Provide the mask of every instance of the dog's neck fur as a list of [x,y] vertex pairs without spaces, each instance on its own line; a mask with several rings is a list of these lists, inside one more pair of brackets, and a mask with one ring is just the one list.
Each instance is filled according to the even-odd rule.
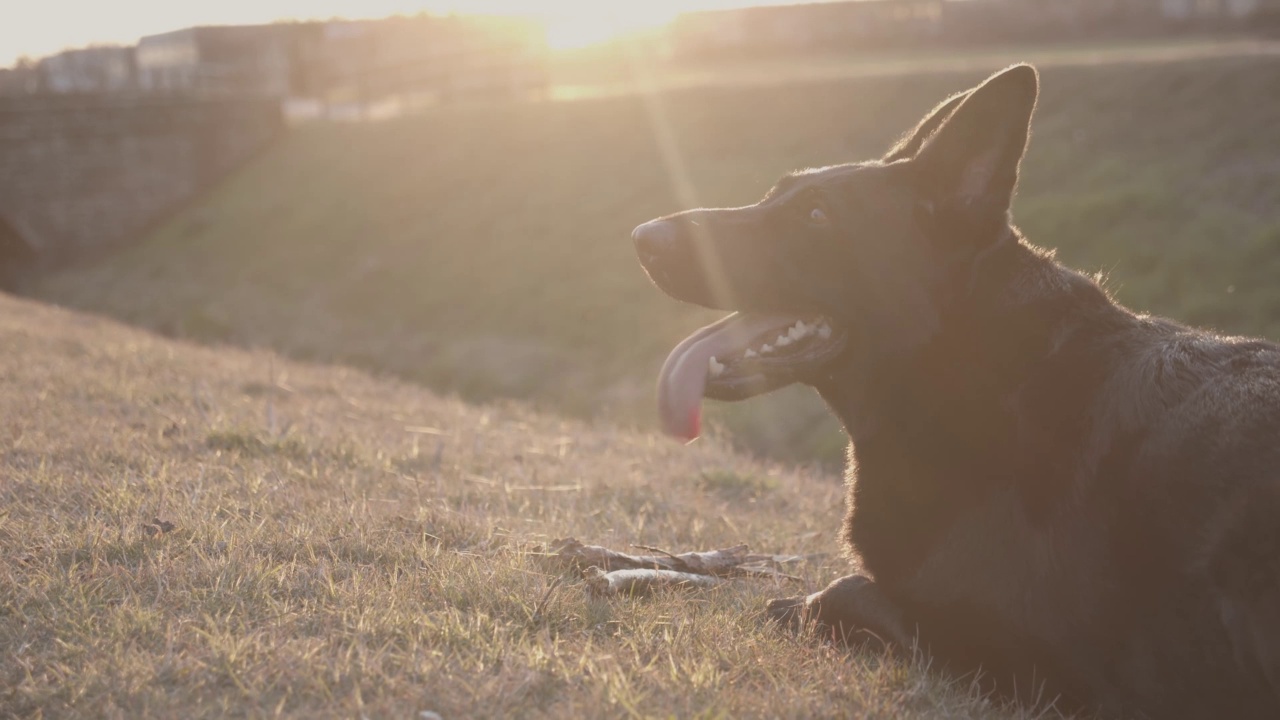
[[[1070,459],[1084,442],[1091,409],[1082,403],[1092,395],[1084,385],[1100,380],[1107,363],[1108,334],[1123,333],[1137,322],[1132,314],[1112,302],[1094,282],[1060,265],[1015,237],[979,255],[966,272],[956,274],[942,305],[945,312],[939,332],[925,344],[896,357],[852,357],[842,369],[818,385],[819,392],[843,423],[851,439],[850,480],[856,483],[851,499],[855,505],[883,505],[880,509],[867,506],[850,538],[873,573],[882,574],[873,566],[879,538],[898,545],[878,558],[905,570],[914,555],[909,527],[875,531],[881,523],[921,523],[917,541],[923,549],[929,527],[945,524],[948,514],[965,506],[962,496],[1011,487],[1022,497],[1030,514],[1043,513],[1069,487],[1074,477]],[[898,470],[892,478],[877,470],[883,464]]]
[[[877,348],[854,347],[839,366],[814,386],[842,422],[853,443],[868,440],[885,429],[885,423],[902,414],[904,403],[940,407],[956,399],[956,392],[979,391],[986,397],[1002,396],[1015,390],[1021,376],[1060,350],[1075,328],[1104,315],[1112,320],[1107,325],[1116,329],[1129,325],[1134,316],[1109,300],[1095,282],[1056,263],[1050,256],[1023,242],[1011,229],[1009,239],[978,253],[975,259],[952,277],[938,300],[943,315],[940,330],[919,346],[888,355],[879,353]],[[991,394],[993,382],[1006,392]]]

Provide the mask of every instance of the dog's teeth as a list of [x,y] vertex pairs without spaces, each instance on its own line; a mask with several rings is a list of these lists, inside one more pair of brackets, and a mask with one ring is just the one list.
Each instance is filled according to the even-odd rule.
[[712,377],[716,377],[720,375],[724,372],[726,366],[718,362],[714,356],[709,358],[709,370]]
[[785,347],[791,344],[792,342],[791,338],[785,335],[779,335],[775,341],[776,346],[781,347]]
[[760,348],[760,354],[768,354],[774,351],[774,347],[767,343]]
[[817,329],[818,334],[821,338],[825,340],[830,338],[832,334],[832,330],[828,324],[824,323]]
[[791,340],[797,341],[805,337],[809,333],[809,328],[802,322],[798,322],[797,324],[789,329],[787,333]]
[[744,354],[744,358],[750,359],[758,357],[758,353],[752,349],[747,349]]

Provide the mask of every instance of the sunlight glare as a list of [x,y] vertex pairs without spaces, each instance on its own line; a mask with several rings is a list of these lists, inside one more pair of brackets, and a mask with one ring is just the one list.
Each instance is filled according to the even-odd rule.
[[[161,2],[154,0],[116,0],[110,4],[94,0],[43,0],[26,8],[21,23],[0,23],[0,66],[8,65],[20,55],[42,56],[67,48],[99,43],[134,44],[140,36],[199,25],[265,23],[282,19],[309,20],[342,17],[356,19],[423,12],[535,17],[547,23],[550,45],[556,49],[580,48],[609,41],[625,34],[659,28],[684,12],[754,5],[762,0],[646,0],[642,3],[605,2],[601,0],[548,0],[539,4],[524,0],[223,0],[219,3]],[[809,0],[763,0],[771,3],[795,3]],[[77,18],[75,23],[67,23],[67,17]]]
[[[548,13],[546,17],[548,45],[553,49],[574,49],[607,42],[629,33],[654,29],[670,22],[676,17],[677,11],[654,4],[650,6],[637,6],[613,9],[609,11],[594,9],[587,11],[565,9]],[[563,3],[567,5],[576,5],[579,3]]]

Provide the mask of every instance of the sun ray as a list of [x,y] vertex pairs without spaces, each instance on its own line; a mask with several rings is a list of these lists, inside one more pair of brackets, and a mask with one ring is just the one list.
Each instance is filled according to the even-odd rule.
[[[696,191],[666,109],[665,99],[646,64],[638,60],[633,51],[629,56],[636,83],[661,160],[678,203],[682,209],[700,207]],[[703,267],[707,268],[712,292],[716,298],[727,300],[729,296],[727,280],[718,259],[710,254],[708,238],[702,237],[694,245],[702,255],[700,259]],[[695,232],[703,231],[699,227]]]
[[[641,61],[633,50],[628,53],[632,76],[635,80],[661,160],[680,208],[685,209],[701,207],[697,193],[667,111],[665,100],[647,64]],[[725,305],[732,306],[727,277],[719,259],[710,250],[711,244],[704,235],[695,243],[702,266],[707,269],[709,283],[714,297],[722,300]],[[770,424],[759,428],[773,447],[785,439],[783,428]],[[705,232],[703,228],[695,228],[694,233]]]

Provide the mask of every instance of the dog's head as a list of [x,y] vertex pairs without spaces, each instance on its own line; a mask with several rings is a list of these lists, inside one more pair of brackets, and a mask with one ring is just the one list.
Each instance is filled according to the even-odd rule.
[[785,176],[761,201],[749,206],[727,209],[693,209],[637,226],[632,236],[642,265],[653,281],[673,298],[734,313],[686,338],[669,355],[659,378],[660,415],[666,432],[688,439],[698,437],[701,399],[740,400],[796,382],[816,383],[852,349],[889,358],[927,341],[938,330],[949,290],[988,246],[1010,237],[1009,209],[1039,87],[1035,69],[1022,65],[1003,70],[975,88],[944,101],[882,159],[800,172]]

